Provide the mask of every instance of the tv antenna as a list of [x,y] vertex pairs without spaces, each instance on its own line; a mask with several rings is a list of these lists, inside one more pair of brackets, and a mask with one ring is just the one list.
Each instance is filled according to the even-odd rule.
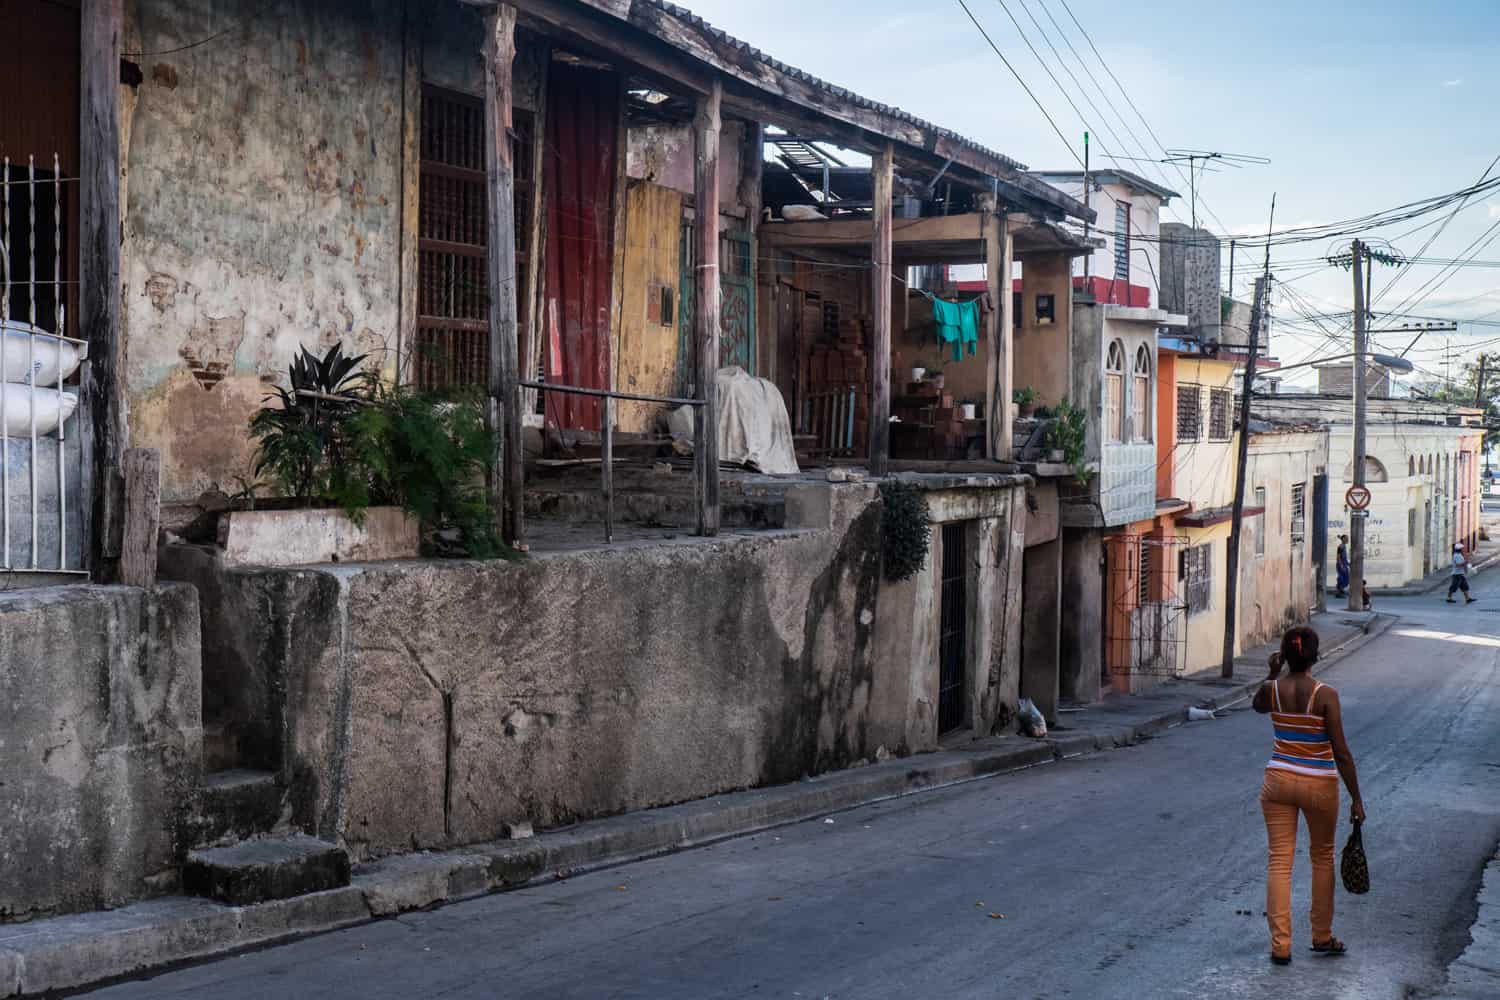
[[1273,162],[1268,158],[1247,154],[1239,154],[1189,149],[1168,149],[1166,157],[1159,162],[1166,163],[1188,163],[1189,171],[1191,224],[1194,229],[1198,229],[1197,202],[1197,181],[1200,173],[1213,170],[1205,165],[1211,160],[1219,165],[1239,169],[1246,165],[1265,165]]

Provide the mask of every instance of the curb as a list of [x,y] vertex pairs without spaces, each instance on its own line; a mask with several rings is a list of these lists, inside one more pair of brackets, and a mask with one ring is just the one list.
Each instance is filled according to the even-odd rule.
[[[790,784],[761,788],[604,819],[518,841],[495,841],[447,851],[398,855],[357,867],[349,887],[237,908],[198,898],[166,897],[105,911],[0,926],[0,996],[31,995],[47,991],[74,990],[155,972],[172,965],[214,958],[390,916],[702,846],[843,811],[1135,743],[1185,723],[1183,706],[1145,721],[1040,740],[1005,740],[1002,746],[944,751],[853,768]],[[1328,651],[1321,662],[1325,668],[1382,634],[1397,619],[1377,614],[1356,634]],[[1248,697],[1262,681],[1258,678],[1196,703],[1199,708],[1222,709]],[[1260,669],[1253,657],[1243,657],[1246,666]]]

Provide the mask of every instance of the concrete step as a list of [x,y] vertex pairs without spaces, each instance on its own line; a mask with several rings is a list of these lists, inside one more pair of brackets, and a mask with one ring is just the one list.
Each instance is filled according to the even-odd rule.
[[285,837],[249,840],[232,846],[190,850],[183,867],[182,887],[188,892],[233,905],[247,905],[269,900],[282,899],[347,886],[350,881],[350,862],[346,851],[337,845],[302,834],[296,834]]
[[209,773],[205,776],[198,814],[195,818],[193,842],[196,847],[223,845],[272,833],[282,820],[284,792],[274,772],[241,768],[234,768]]

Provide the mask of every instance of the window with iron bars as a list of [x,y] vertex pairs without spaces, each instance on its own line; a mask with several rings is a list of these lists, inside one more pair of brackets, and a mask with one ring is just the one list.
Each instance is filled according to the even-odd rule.
[[1182,383],[1177,386],[1176,409],[1176,428],[1178,441],[1196,441],[1200,438],[1202,421],[1201,408],[1201,388],[1198,384]]
[[1210,389],[1209,439],[1222,441],[1230,438],[1232,430],[1232,392],[1227,389]]
[[1295,544],[1301,544],[1305,539],[1305,483],[1293,484],[1291,491],[1291,541]]
[[1137,587],[1137,605],[1146,605],[1150,599],[1151,560],[1151,548],[1143,538],[1139,546],[1138,576]]
[[1185,585],[1185,602],[1187,613],[1191,615],[1207,610],[1211,604],[1212,570],[1212,542],[1183,549],[1179,555],[1179,576]]
[[[487,286],[487,239],[485,137],[482,100],[430,86],[423,89],[421,108],[418,232],[418,317],[410,377],[423,390],[486,385],[489,348],[489,292]],[[533,150],[534,116],[519,108],[513,110],[512,143],[516,253],[517,335],[523,344],[528,311],[530,239],[535,177]]]

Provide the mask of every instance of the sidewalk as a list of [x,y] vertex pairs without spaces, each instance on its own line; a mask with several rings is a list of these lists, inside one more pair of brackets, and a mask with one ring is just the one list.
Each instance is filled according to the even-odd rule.
[[[356,868],[350,887],[244,907],[232,907],[197,898],[167,897],[104,912],[78,914],[0,927],[0,997],[69,989],[139,974],[171,964],[210,958],[387,916],[707,844],[868,804],[1123,746],[1184,723],[1187,707],[1223,708],[1247,697],[1264,678],[1269,644],[1237,657],[1234,680],[1221,680],[1216,670],[1166,683],[1143,695],[1117,697],[1063,714],[1050,737],[1040,740],[1011,735],[976,740],[959,748],[874,763],[786,785],[762,788],[592,822],[518,841],[497,841],[449,851],[398,855]],[[1325,650],[1319,669],[1326,668],[1387,630],[1394,616],[1332,612],[1313,617]]]
[[[1423,579],[1401,587],[1370,590],[1372,598],[1396,596],[1421,596],[1448,587],[1451,573],[1450,567],[1444,566]],[[1474,575],[1500,561],[1500,540],[1479,541],[1470,559]],[[1334,591],[1329,590],[1330,599]]]
[[1490,1000],[1500,995],[1500,850],[1485,868],[1478,898],[1478,912],[1470,930],[1471,943],[1448,968],[1446,985],[1433,994],[1435,1000]]

